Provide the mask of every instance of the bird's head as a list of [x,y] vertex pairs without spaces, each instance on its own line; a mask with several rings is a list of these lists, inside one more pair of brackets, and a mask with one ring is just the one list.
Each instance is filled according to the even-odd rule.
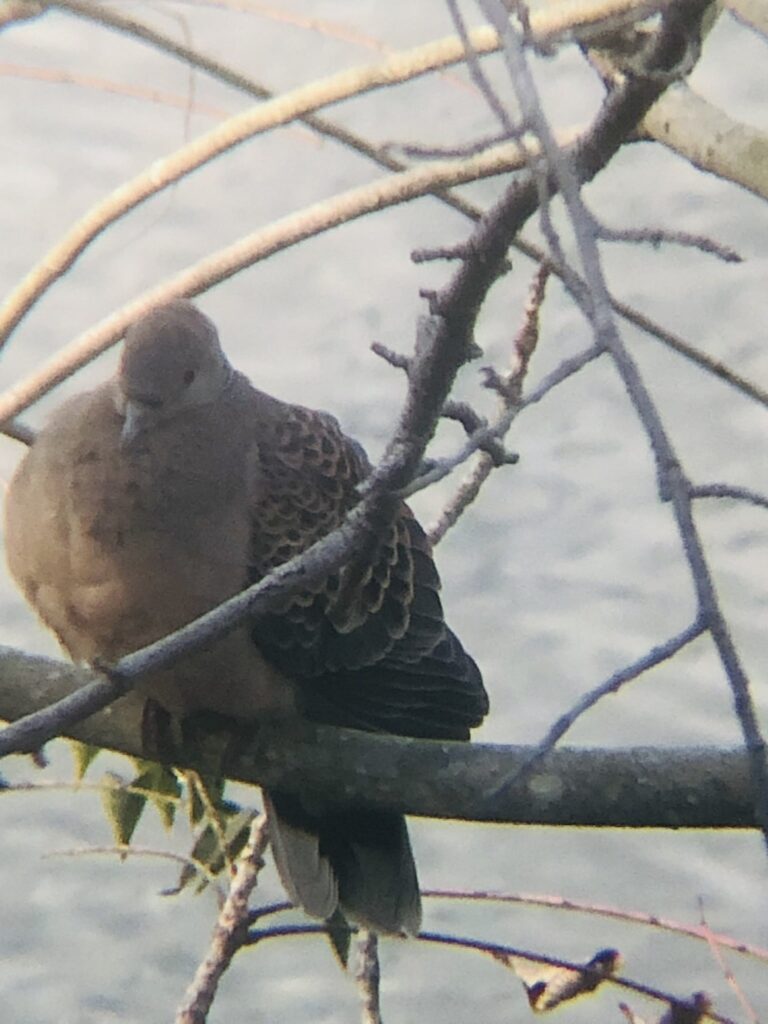
[[115,399],[116,408],[124,421],[121,433],[121,446],[128,446],[145,431],[190,409],[214,402],[223,392],[232,378],[233,370],[220,346],[216,329],[212,322],[187,300],[175,300],[158,307],[132,325],[127,331],[116,380]]

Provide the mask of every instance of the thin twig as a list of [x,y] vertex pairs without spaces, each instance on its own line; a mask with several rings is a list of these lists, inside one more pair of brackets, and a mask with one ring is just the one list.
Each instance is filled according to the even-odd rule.
[[[509,967],[511,959],[526,960],[533,964],[540,964],[572,971],[577,973],[583,971],[585,965],[555,957],[497,943],[493,943],[466,937],[433,932],[420,932],[417,941],[449,946],[488,955]],[[610,975],[605,979],[605,983],[640,994],[661,1003],[668,1004],[674,1001],[673,996],[660,990],[619,975]],[[733,1020],[712,1011],[708,1016],[718,1024],[736,1024]]]
[[321,924],[296,924],[292,925],[279,925],[263,929],[251,929],[244,944],[246,946],[254,946],[265,940],[292,937],[327,935],[327,928]]
[[456,146],[427,146],[414,144],[396,143],[389,143],[384,147],[386,152],[401,152],[406,158],[427,159],[443,159],[453,157],[466,157],[477,153],[508,139],[508,133],[497,133],[477,140],[474,142]]
[[757,1013],[751,1005],[732,971],[725,960],[721,950],[718,938],[710,929],[705,916],[703,898],[699,897],[701,927],[710,950],[725,979],[748,1018],[754,1024],[759,1024]]
[[617,693],[624,686],[657,665],[669,660],[706,630],[705,622],[698,620],[665,642],[654,646],[651,650],[631,664],[614,673],[606,680],[585,694],[566,712],[558,718],[535,748],[534,754],[521,770],[521,777],[525,778],[530,772],[547,754],[551,752],[559,741],[578,719],[607,695]]
[[372,352],[381,358],[394,368],[403,370],[407,373],[409,369],[411,361],[411,357],[395,351],[379,342],[373,342],[370,347]]
[[132,857],[167,860],[177,863],[186,869],[192,869],[217,890],[220,877],[202,862],[192,857],[164,850],[138,846],[132,843],[109,846],[94,846],[78,847],[51,851],[43,855],[45,859],[64,857],[78,858],[85,856],[117,856],[122,860]]
[[722,498],[742,501],[759,507],[768,508],[768,496],[762,494],[751,489],[733,485],[715,483],[713,484],[692,486],[689,492],[691,499],[710,498]]
[[288,901],[280,901],[274,903],[263,905],[252,909],[249,913],[249,924],[252,925],[257,921],[276,914],[295,909],[293,904]]
[[467,247],[465,243],[461,243],[451,246],[434,247],[427,249],[419,249],[411,251],[411,259],[415,264],[444,260],[448,261],[467,258],[468,252]]
[[633,228],[611,229],[600,223],[597,227],[597,236],[607,241],[651,244],[654,248],[666,243],[694,248],[711,255],[725,262],[738,263],[742,262],[742,256],[732,248],[706,236],[687,232],[660,228]]
[[[422,931],[416,938],[416,942],[442,945],[491,956],[498,962],[509,968],[511,958],[526,961],[534,965],[539,964],[575,972],[583,971],[584,965],[549,955],[504,944],[494,943],[463,936],[457,936],[444,933]],[[296,936],[313,936],[325,934],[323,925],[289,925],[252,931],[247,940],[247,945],[255,945],[261,941]],[[618,975],[609,975],[605,982],[665,1004],[673,1003],[674,997],[660,990]],[[709,1017],[718,1024],[735,1024],[734,1020],[711,1011]]]
[[[643,332],[690,361],[702,369],[723,381],[762,405],[768,408],[768,391],[740,375],[720,361],[697,349],[678,334],[666,328],[636,308],[611,296],[610,298],[611,308],[625,320],[637,327]],[[548,258],[546,253],[538,246],[518,237],[513,244],[516,249],[531,259],[541,261]],[[551,271],[562,280],[561,268],[554,264]]]
[[507,139],[517,137],[518,133],[502,104],[500,104],[496,95],[483,71],[477,58],[477,52],[460,12],[457,0],[445,0],[455,28],[465,52],[465,58],[470,76],[475,85],[486,101],[501,125],[502,129],[502,136]]
[[[428,469],[418,475],[409,486],[401,491],[401,496],[406,497],[444,478],[476,452],[481,451],[493,443],[496,437],[505,434],[517,413],[540,401],[552,390],[602,354],[604,350],[595,345],[577,355],[563,360],[560,365],[550,372],[530,394],[520,401],[519,411],[507,411],[492,425],[479,425],[470,436],[466,443],[451,456],[432,461]],[[515,461],[518,457],[513,454],[509,461]]]
[[[514,341],[511,359],[511,369],[502,375],[487,369],[487,386],[493,383],[499,397],[497,426],[504,423],[504,433],[497,430],[496,435],[501,441],[510,427],[521,407],[521,395],[530,360],[538,341],[539,331],[539,315],[550,270],[549,263],[543,262],[536,271],[525,308],[523,323]],[[494,461],[490,453],[482,452],[471,473],[460,485],[457,491],[442,510],[438,519],[427,531],[431,544],[437,544],[476,498],[494,467]]]
[[268,841],[266,817],[262,815],[253,821],[248,842],[236,861],[229,890],[218,917],[208,952],[197,970],[194,978],[175,1017],[176,1024],[205,1024],[220,981],[235,955],[246,942],[249,922],[248,903],[263,864],[263,855]]
[[[507,452],[503,445],[494,435],[486,419],[478,414],[468,403],[447,399],[441,411],[441,417],[458,422],[462,425],[470,441],[470,447],[465,450],[470,453],[475,450],[486,452],[490,457],[493,466],[515,464],[519,457],[514,453]],[[456,456],[449,460],[429,459],[421,468],[417,477],[420,482],[410,493],[414,493],[429,482],[428,474],[434,470],[439,471],[438,479],[450,472],[462,461],[461,457]],[[403,370],[407,375],[411,370],[412,358],[394,351],[375,341],[370,347],[373,352],[394,368]]]
[[712,933],[707,927],[685,923],[655,914],[618,907],[577,900],[557,895],[526,893],[512,893],[480,890],[422,889],[422,897],[452,900],[508,903],[581,913],[657,928],[706,942],[712,935],[718,945],[733,952],[760,960],[768,963],[768,948],[759,947],[722,933]]
[[581,352],[563,360],[555,369],[545,376],[533,390],[523,397],[520,407],[521,412],[525,409],[540,402],[550,391],[577,373],[584,367],[604,354],[604,350],[599,344],[594,344]]
[[231,110],[194,100],[190,95],[180,95],[155,88],[154,86],[122,83],[113,79],[99,77],[61,68],[46,68],[3,62],[0,66],[0,75],[16,80],[20,79],[57,84],[73,85],[84,90],[96,91],[136,99],[147,103],[179,109],[186,115],[195,114],[218,120],[222,120],[230,115]]
[[461,482],[449,501],[440,512],[439,517],[427,530],[427,535],[432,546],[436,546],[450,529],[457,523],[460,517],[477,498],[484,484],[492,473],[494,467],[492,459],[485,452],[480,453],[472,470]]
[[382,1024],[380,1004],[380,983],[381,977],[378,950],[378,939],[375,932],[364,930],[358,934],[357,953],[357,962],[355,976],[361,1001],[361,1024]]

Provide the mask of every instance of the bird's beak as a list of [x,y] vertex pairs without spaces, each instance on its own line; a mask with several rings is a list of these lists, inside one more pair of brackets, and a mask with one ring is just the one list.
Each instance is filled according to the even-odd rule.
[[147,426],[147,409],[137,402],[127,399],[124,408],[124,422],[121,430],[119,443],[121,448],[128,449],[144,431]]

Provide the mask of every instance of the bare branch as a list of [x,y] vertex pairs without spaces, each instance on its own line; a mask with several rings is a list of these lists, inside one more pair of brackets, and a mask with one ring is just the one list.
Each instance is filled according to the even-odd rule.
[[[589,293],[571,292],[592,323],[597,343],[603,345],[610,353],[648,437],[656,462],[660,498],[672,503],[678,529],[696,590],[699,616],[710,630],[733,694],[735,711],[743,734],[752,769],[757,814],[768,848],[768,763],[765,744],[750,691],[749,682],[718,601],[714,582],[692,512],[689,485],[657,410],[634,361],[621,340],[616,327],[590,216],[586,211],[580,194],[582,153],[576,152],[571,159],[559,149],[542,109],[526,59],[520,34],[513,29],[503,5],[496,0],[480,0],[481,6],[498,31],[504,46],[504,55],[525,119],[535,130],[547,160],[551,177],[563,196],[573,226]],[[654,59],[667,68],[680,59],[681,44],[687,47],[689,38],[706,6],[700,2],[687,2],[669,10],[665,20],[667,29],[674,35],[664,38],[664,30],[658,36]],[[648,87],[660,80],[655,76],[644,81]]]
[[582,715],[607,695],[616,693],[625,685],[657,665],[667,661],[704,632],[707,626],[701,621],[696,621],[682,631],[665,642],[655,646],[646,654],[628,666],[614,673],[605,681],[582,696],[572,708],[559,717],[535,749],[535,753],[529,765],[525,767],[524,773],[554,748],[562,737]]
[[713,934],[707,926],[690,924],[653,913],[629,910],[623,907],[572,899],[558,895],[522,892],[518,893],[478,890],[436,889],[422,889],[422,897],[450,900],[509,903],[547,908],[560,911],[568,911],[648,926],[706,942],[712,937],[718,945],[733,952],[764,961],[768,963],[768,949],[751,944],[721,932]]
[[692,486],[689,492],[691,499],[708,498],[724,498],[747,502],[759,507],[768,508],[768,496],[748,488],[725,484],[714,483],[707,485]]
[[[131,843],[122,843],[109,846],[89,846],[67,849],[56,849],[44,855],[45,858],[97,856],[116,856],[122,861],[128,858],[141,858],[167,860],[193,872],[208,883],[218,889],[220,877],[205,864],[196,858],[176,853],[171,851],[139,846]],[[96,789],[103,790],[103,785],[99,785]],[[170,890],[163,890],[164,895]],[[142,795],[146,795],[146,791],[142,791]]]
[[[145,200],[226,151],[257,134],[300,118],[328,104],[418,76],[461,59],[462,51],[457,39],[447,39],[396,55],[377,65],[347,70],[294,90],[235,115],[165,158],[155,162],[144,172],[121,186],[105,199],[96,204],[40,262],[11,294],[0,309],[0,344],[4,342],[19,322],[49,286],[69,268],[92,240],[117,220]],[[76,14],[103,19],[105,8],[69,0],[61,5]],[[479,52],[496,46],[495,33],[482,29],[473,35],[473,44]],[[136,34],[159,36],[151,30],[139,31],[140,23],[117,16]],[[166,39],[167,48],[190,55],[188,49]]]
[[[443,945],[488,955],[507,967],[514,967],[511,961],[525,961],[532,965],[545,965],[578,974],[583,971],[585,965],[505,944],[493,943],[464,936],[456,936],[443,933],[422,931],[415,941]],[[326,929],[320,925],[289,925],[261,930],[254,930],[249,937],[248,943],[254,945],[263,940],[297,936],[322,935]],[[607,982],[618,987],[632,991],[670,1006],[685,1008],[684,1004],[677,1001],[668,993],[625,977],[610,974],[605,977]],[[700,993],[693,997],[697,1006],[708,1011],[708,1018],[720,1024],[736,1024],[733,1020],[712,1011],[710,1001]],[[617,951],[600,951],[617,955]]]
[[378,951],[378,939],[375,932],[363,930],[359,935],[357,952],[358,959],[355,977],[360,995],[362,1011],[361,1020],[362,1024],[382,1024],[380,1005],[380,982],[381,978]]
[[[530,360],[538,341],[539,333],[539,313],[544,298],[546,283],[550,273],[550,265],[543,261],[536,272],[526,305],[523,323],[514,341],[510,372],[500,374],[491,368],[485,368],[486,386],[494,389],[500,398],[497,421],[493,428],[497,437],[503,438],[521,407],[521,395]],[[468,506],[475,500],[493,468],[500,464],[493,459],[491,452],[485,451],[480,456],[471,474],[462,483],[456,493],[442,511],[438,520],[428,531],[430,542],[435,545],[458,520]]]
[[329,200],[324,200],[273,223],[208,256],[170,279],[161,283],[106,318],[61,350],[41,368],[0,396],[0,423],[14,417],[57,385],[119,340],[128,326],[155,305],[173,298],[194,296],[257,262],[315,235],[356,218],[461,182],[498,174],[518,166],[520,161],[519,146],[508,144],[466,161],[450,162],[420,167],[352,189]]
[[462,145],[452,146],[426,146],[414,144],[396,143],[389,143],[385,148],[386,153],[399,152],[407,158],[426,159],[441,159],[453,157],[464,157],[473,155],[501,142],[507,141],[509,136],[505,133],[497,133]]
[[721,971],[724,978],[739,1002],[750,1024],[760,1024],[757,1014],[739,985],[734,974],[723,957],[718,938],[710,929],[705,916],[703,899],[700,895],[699,900],[701,927],[713,957]]
[[[450,459],[431,459],[423,466],[412,488],[401,491],[401,497],[426,487],[433,479],[440,479],[478,450],[485,452],[490,456],[493,466],[515,464],[519,457],[514,453],[508,453],[495,435],[495,428],[491,428],[485,418],[481,416],[465,402],[458,402],[450,398],[445,401],[441,413],[442,418],[455,421],[461,424],[469,438],[468,444]],[[392,366],[409,374],[412,363],[412,358],[398,353],[375,341],[371,346],[371,350]],[[435,476],[430,479],[429,474],[435,470]],[[474,357],[474,350],[469,354]]]
[[441,260],[448,260],[465,259],[469,253],[465,242],[453,246],[414,250],[411,254],[411,259],[415,264]]
[[263,856],[267,843],[267,824],[265,815],[261,815],[253,822],[247,844],[237,859],[228,893],[218,917],[208,952],[200,965],[175,1017],[176,1024],[205,1024],[220,981],[235,955],[244,944],[250,922],[248,903],[263,864]]
[[[768,408],[768,391],[738,374],[719,360],[697,349],[691,344],[674,332],[664,327],[634,307],[610,296],[611,308],[624,319],[704,370],[710,373],[762,405]],[[514,243],[515,248],[530,258],[540,262],[550,257],[541,248],[518,237]],[[562,279],[562,271],[556,264],[552,264],[552,273]]]
[[[338,797],[404,813],[457,819],[551,825],[629,827],[754,828],[756,823],[746,756],[740,750],[634,748],[626,750],[558,749],[546,757],[526,780],[517,776],[535,749],[528,747],[408,739],[287,721],[254,723],[246,738],[240,735],[223,760],[223,774],[228,778],[326,800]],[[89,675],[72,666],[0,647],[0,718],[12,719],[61,699]],[[142,757],[141,700],[131,696],[104,711],[67,727],[66,736],[134,756]],[[174,762],[179,768],[210,769],[200,749],[174,752]],[[500,779],[516,780],[499,792]]]
[[499,438],[503,436],[509,428],[514,417],[513,411],[500,416],[494,424],[479,427],[453,455],[429,461],[419,474],[398,492],[401,497],[406,499],[443,479],[464,463],[476,452],[481,451],[489,463],[489,470],[495,466],[516,464],[519,458],[517,453],[499,452]]
[[665,242],[698,249],[725,262],[738,263],[743,261],[741,255],[730,247],[706,236],[680,231],[657,228],[631,228],[615,229],[598,222],[597,227],[597,236],[607,241],[643,243],[658,247]]
[[398,353],[384,345],[378,342],[373,342],[370,347],[373,352],[392,366],[397,369],[403,370],[407,373],[410,367],[411,357]]
[[680,83],[667,92],[645,117],[641,126],[644,136],[655,140],[683,157],[695,167],[736,184],[764,199],[768,197],[768,175],[765,156],[768,145],[768,132],[755,126],[738,121],[690,88],[686,83]]
[[[421,932],[418,937],[420,941],[456,947],[490,955],[508,967],[513,966],[509,961],[513,959],[528,961],[533,964],[541,964],[578,973],[584,970],[585,965],[501,944],[432,932]],[[606,978],[606,982],[669,1005],[673,998],[668,993],[622,976],[612,975]],[[720,1024],[736,1024],[733,1020],[711,1011],[708,1015],[710,1019]]]
[[448,9],[465,53],[465,57],[469,74],[478,90],[482,94],[501,125],[503,137],[507,139],[518,137],[518,130],[509,117],[504,107],[500,104],[496,95],[482,69],[477,57],[477,53],[466,27],[458,5],[457,0],[446,0]]
[[537,386],[521,400],[521,411],[526,408],[539,402],[554,388],[578,372],[584,367],[604,354],[602,347],[596,344],[576,355],[565,359],[557,367],[541,380]]

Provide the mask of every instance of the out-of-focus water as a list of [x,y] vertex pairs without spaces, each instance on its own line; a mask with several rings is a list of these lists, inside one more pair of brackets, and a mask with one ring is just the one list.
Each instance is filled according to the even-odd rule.
[[[512,439],[521,463],[498,473],[438,551],[450,621],[483,666],[494,709],[479,739],[532,743],[585,690],[687,624],[693,615],[692,587],[670,512],[657,501],[650,449],[614,370],[602,360],[519,418]],[[162,861],[48,856],[111,839],[97,797],[88,792],[5,795],[0,806],[0,990],[5,1018],[20,1024],[168,1020],[206,945],[215,912],[212,897],[163,899],[174,869]],[[5,294],[90,205],[141,169],[250,102],[238,94],[150,49],[86,21],[53,13],[0,34],[0,290]],[[253,267],[201,298],[235,363],[266,391],[333,411],[375,457],[394,423],[404,382],[368,352],[372,340],[407,350],[423,303],[417,292],[446,282],[451,267],[410,263],[410,250],[462,240],[468,224],[434,200],[426,199],[341,228]],[[283,215],[379,175],[365,160],[297,125],[245,144],[137,210],[99,239],[27,317],[2,355],[0,386],[7,386],[102,316],[200,257]],[[414,821],[412,828],[423,886],[546,892],[697,921],[701,896],[711,927],[766,946],[765,855],[756,835],[536,829]],[[613,290],[765,388],[768,379],[764,326],[768,226],[764,204],[649,145],[635,145],[587,191],[595,210],[612,226],[658,225],[712,234],[744,254],[745,263],[727,267],[693,250],[612,247],[605,252]],[[377,47],[406,48],[451,31],[442,3],[296,2],[245,14],[210,4],[119,5],[279,89],[379,57]],[[424,925],[584,960],[608,944],[624,951],[627,975],[683,995],[702,988],[721,998],[721,1013],[740,1012],[706,946],[585,916],[430,901]],[[641,367],[689,473],[698,482],[726,481],[768,491],[765,410],[628,327],[624,336]],[[580,720],[568,741],[583,744],[731,744],[740,741],[728,690],[710,643],[704,639]],[[432,1019],[438,1009],[445,1022],[527,1020],[523,993],[509,973],[476,955],[393,941],[383,945],[386,1020]],[[238,958],[219,994],[212,1020],[357,1020],[356,997],[320,941],[278,941]],[[698,511],[729,620],[765,712],[767,522],[764,510],[712,502]],[[492,130],[492,121],[464,72],[456,70],[340,105],[327,114],[376,141],[454,143]],[[745,29],[725,20],[712,34],[693,84],[732,114],[765,126],[765,46]],[[537,67],[550,114],[561,128],[582,122],[599,99],[599,90],[574,52]],[[522,258],[492,293],[477,332],[488,362],[503,368],[532,269]],[[590,341],[585,324],[552,284],[531,383]],[[55,651],[4,574],[0,580],[0,640],[33,651]],[[20,761],[7,769],[10,779],[67,779],[71,768],[65,745],[53,744],[51,769],[42,776]],[[107,375],[115,357],[108,354],[28,415],[37,424],[52,402]],[[618,1019],[616,991],[567,1011],[576,1022]],[[758,1009],[766,1002],[765,972],[739,961],[734,970]],[[453,479],[413,501],[423,521],[431,522],[457,483]],[[492,410],[470,367],[460,383],[460,393]],[[0,443],[0,472],[6,481],[21,453],[18,444]],[[217,109],[184,118],[165,93]],[[83,76],[77,84],[30,77],[30,68]],[[169,845],[149,820],[137,836],[143,846]],[[446,426],[437,440],[442,452],[459,442],[457,430]],[[486,182],[469,191],[488,202],[500,184]],[[290,13],[325,21],[322,27],[281,20]],[[280,894],[271,871],[261,893],[266,901]],[[158,91],[154,100],[127,95],[129,86]]]

